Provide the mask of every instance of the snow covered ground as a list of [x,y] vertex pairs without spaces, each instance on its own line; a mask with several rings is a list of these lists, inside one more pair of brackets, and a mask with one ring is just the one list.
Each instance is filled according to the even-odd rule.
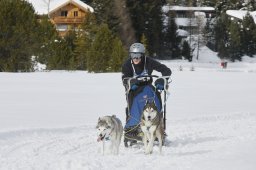
[[[144,169],[151,170],[162,169],[185,170],[256,170],[256,142],[256,62],[246,62],[228,63],[228,69],[222,70],[218,62],[206,63],[191,63],[176,61],[174,62],[164,62],[173,70],[172,81],[170,88],[170,95],[167,102],[167,141],[161,156],[158,152],[158,148],[154,145],[154,153],[150,155],[144,155],[142,146],[131,148],[125,148],[122,142],[119,156],[109,155],[103,156],[99,153],[95,126],[99,116],[116,114],[124,124],[125,118],[124,109],[126,105],[124,91],[121,82],[121,73],[90,74],[86,72],[72,72],[60,71],[25,73],[0,73],[0,170],[7,170],[47,170],[105,170],[114,169],[123,170]],[[181,65],[184,71],[178,71]],[[189,71],[193,65],[195,71]]]

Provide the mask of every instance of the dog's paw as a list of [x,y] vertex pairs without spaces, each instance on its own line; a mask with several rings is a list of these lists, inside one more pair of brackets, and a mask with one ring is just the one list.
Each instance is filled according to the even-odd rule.
[[148,154],[152,154],[153,152],[153,148],[149,147],[147,147],[146,152]]
[[149,152],[147,151],[143,152],[147,155],[149,155]]
[[149,148],[148,148],[146,149],[145,150],[145,154],[148,155],[152,153],[152,150],[151,152]]

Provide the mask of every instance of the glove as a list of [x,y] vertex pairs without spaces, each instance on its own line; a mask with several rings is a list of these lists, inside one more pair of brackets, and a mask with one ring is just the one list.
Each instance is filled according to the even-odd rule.
[[164,90],[164,85],[160,84],[156,84],[156,89],[159,90]]
[[155,86],[157,90],[164,90],[164,86],[165,82],[163,78],[160,78],[155,81]]
[[131,86],[131,90],[134,91],[138,88],[138,85],[134,84]]
[[130,82],[130,90],[135,91],[138,87],[137,83],[138,83],[137,79],[135,78],[131,78],[129,84]]

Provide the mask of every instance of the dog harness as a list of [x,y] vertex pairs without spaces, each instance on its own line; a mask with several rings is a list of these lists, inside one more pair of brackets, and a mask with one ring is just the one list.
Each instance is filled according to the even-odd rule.
[[[159,117],[159,114],[157,114],[155,118],[151,121],[152,123],[152,125],[156,125],[156,129],[157,129],[161,122],[159,121],[161,121]],[[145,122],[144,124],[145,120],[144,116],[142,116],[142,117],[142,125],[145,126]],[[147,126],[147,130],[149,131],[150,127],[151,126]],[[158,121],[158,123],[157,124],[153,124],[156,122]]]
[[131,59],[131,63],[133,70],[133,77],[143,76],[147,76],[148,74],[148,72],[146,68],[146,56],[143,58],[145,58],[144,61],[144,68],[142,72],[143,73],[141,73],[138,75],[135,70],[134,65]]

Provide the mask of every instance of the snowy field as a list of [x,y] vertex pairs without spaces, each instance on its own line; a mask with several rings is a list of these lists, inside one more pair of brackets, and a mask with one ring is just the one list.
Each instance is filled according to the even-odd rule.
[[[91,74],[84,72],[70,72],[60,71],[25,73],[0,73],[0,170],[7,170],[120,170],[155,170],[159,169],[186,170],[256,170],[256,164],[256,63],[229,63],[226,70],[221,69],[219,63],[201,63],[165,62],[173,71],[170,95],[167,102],[167,140],[161,156],[158,152],[158,147],[154,145],[154,151],[152,155],[145,155],[142,146],[131,148],[126,148],[121,144],[119,156],[109,155],[103,156],[99,153],[95,126],[99,116],[116,114],[124,124],[125,118],[124,109],[126,105],[124,89],[121,83],[121,73]],[[181,65],[184,71],[177,71]],[[190,71],[193,64],[195,71]]]

